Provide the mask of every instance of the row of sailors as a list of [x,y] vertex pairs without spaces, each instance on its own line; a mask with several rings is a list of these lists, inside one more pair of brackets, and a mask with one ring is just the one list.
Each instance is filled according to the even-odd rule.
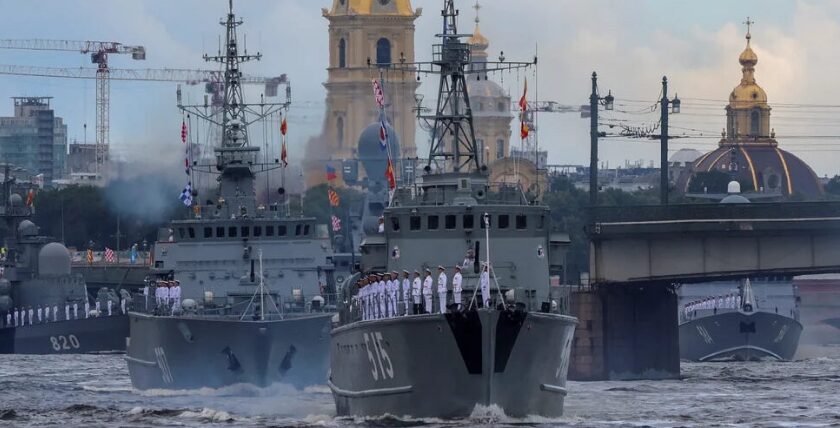
[[[157,307],[169,307],[173,313],[180,309],[181,303],[181,288],[179,280],[157,280],[152,284],[154,287],[154,295]],[[147,308],[150,291],[148,283],[144,288],[143,292]]]
[[731,309],[737,309],[741,307],[741,296],[738,294],[732,294],[724,296],[710,297],[689,303],[684,306],[684,312],[687,314],[698,310]]
[[[5,327],[16,327],[20,326],[33,325],[37,323],[54,322],[59,321],[59,309],[58,305],[53,305],[52,307],[48,306],[32,308],[31,306],[27,308],[15,308],[7,313],[5,317]],[[79,303],[65,304],[64,309],[64,316],[63,320],[68,320],[79,319]],[[91,311],[89,302],[84,302],[84,308],[83,315],[85,318],[102,316],[100,301],[95,301],[95,310]],[[108,299],[106,303],[108,317],[113,315],[114,307],[114,302]],[[126,300],[122,299],[120,303],[120,309],[123,315],[127,313]]]
[[[360,279],[357,284],[359,290],[356,298],[363,320],[387,318],[397,316],[401,311],[403,315],[435,312],[433,304],[433,279],[431,269],[426,268],[422,281],[419,269],[412,273],[404,269],[401,280],[397,271],[381,274],[370,274]],[[438,272],[436,290],[438,297],[438,313],[445,313],[447,305],[447,295],[449,290],[446,269],[442,266],[438,266]],[[463,278],[461,272],[461,266],[455,265],[451,285],[455,305],[459,311],[462,307]],[[490,293],[489,270],[485,263],[479,281],[481,291],[483,306],[488,307],[490,303]]]

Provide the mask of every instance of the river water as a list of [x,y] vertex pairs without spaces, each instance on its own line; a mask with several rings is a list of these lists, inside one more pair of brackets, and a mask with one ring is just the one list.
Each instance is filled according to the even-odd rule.
[[791,363],[683,363],[681,381],[570,382],[565,417],[555,420],[532,418],[522,420],[509,419],[493,408],[476,409],[472,417],[463,421],[377,419],[369,420],[336,418],[331,395],[326,387],[314,387],[301,392],[280,385],[263,389],[241,386],[217,390],[140,392],[132,389],[122,355],[34,356],[0,355],[0,426],[159,427],[163,426],[286,427],[375,427],[438,426],[453,427],[487,425],[504,426],[564,426],[587,427],[648,426],[652,427],[779,426],[840,426],[840,349],[829,349]]

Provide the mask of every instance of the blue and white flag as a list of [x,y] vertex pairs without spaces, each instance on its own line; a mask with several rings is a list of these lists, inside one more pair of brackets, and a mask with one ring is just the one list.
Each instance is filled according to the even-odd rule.
[[185,187],[180,196],[180,199],[185,206],[191,206],[193,201],[192,198],[192,192],[191,183],[188,183]]

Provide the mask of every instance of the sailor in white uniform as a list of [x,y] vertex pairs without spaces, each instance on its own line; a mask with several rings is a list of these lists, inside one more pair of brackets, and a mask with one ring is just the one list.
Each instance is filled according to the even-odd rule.
[[378,276],[377,289],[377,296],[379,303],[379,311],[378,318],[381,319],[387,317],[387,298],[385,276],[383,273]]
[[57,321],[57,316],[58,306],[54,304],[52,313],[53,315],[53,321]]
[[394,304],[393,299],[393,283],[391,274],[386,274],[385,279],[385,287],[386,309],[386,317],[392,317],[393,315]]
[[169,285],[169,281],[164,281],[160,289],[161,291],[161,303],[165,309],[169,304],[170,292]]
[[112,314],[112,307],[113,303],[111,299],[109,298],[107,302],[107,306],[108,316],[111,316]]
[[78,319],[78,305],[79,304],[75,303],[73,305],[73,317],[74,319]]
[[43,310],[40,305],[37,308],[37,319],[38,323],[41,323],[42,321]]
[[456,306],[456,310],[460,310],[462,302],[462,281],[461,266],[457,265],[455,267],[455,272],[453,275],[452,283],[454,302]]
[[417,270],[415,270],[412,284],[412,288],[411,293],[412,293],[413,309],[412,313],[416,315],[420,313],[421,303],[421,296],[422,282],[420,278],[420,272]]
[[490,304],[490,288],[489,267],[486,261],[483,265],[482,272],[480,276],[479,282],[482,298],[482,303],[484,308],[489,308]]
[[70,306],[67,304],[65,304],[65,320],[70,320]]
[[6,327],[12,326],[12,313],[10,312],[9,311],[6,315]]
[[101,302],[98,300],[96,300],[95,303],[95,310],[96,316],[100,316],[101,314]]
[[403,273],[402,288],[402,292],[404,307],[404,316],[409,315],[410,311],[409,312],[411,289],[411,282],[409,278],[410,274],[408,270],[404,270]]
[[145,302],[145,308],[148,309],[149,293],[149,285],[147,281],[143,289],[143,294]]
[[180,310],[181,298],[181,288],[179,280],[174,280],[174,287],[170,291],[170,295],[172,302],[172,313],[174,314],[176,310]]
[[19,317],[20,313],[17,307],[14,310],[13,322],[14,320],[14,325],[16,328],[19,324]]
[[447,295],[447,281],[448,279],[443,266],[438,266],[438,271],[439,273],[437,281],[437,291],[439,299],[439,305],[440,313],[442,314],[446,313]]
[[28,321],[30,326],[33,325],[34,310],[33,310],[31,306],[28,309]]
[[432,313],[432,284],[433,282],[430,269],[425,269],[425,277],[423,283],[422,293],[424,298],[424,304],[423,311],[426,313]]
[[391,316],[393,317],[397,316],[399,311],[398,306],[400,284],[398,272],[392,270],[391,277],[391,287],[389,291],[392,304],[392,309]]

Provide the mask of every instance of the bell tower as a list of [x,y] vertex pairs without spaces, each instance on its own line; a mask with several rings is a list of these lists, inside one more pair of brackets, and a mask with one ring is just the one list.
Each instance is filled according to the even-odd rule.
[[[333,0],[332,8],[322,10],[322,14],[329,22],[329,55],[328,78],[324,85],[326,89],[326,113],[321,136],[307,144],[307,187],[324,182],[324,167],[328,162],[335,168],[341,160],[358,158],[358,141],[363,130],[378,119],[378,111],[373,95],[372,80],[380,78],[377,63],[398,63],[402,57],[407,62],[413,62],[415,57],[414,46],[415,20],[422,14],[422,8],[413,9],[410,0]],[[414,73],[389,71],[385,70],[386,117],[402,142],[400,157],[416,157],[414,95],[419,84]],[[364,177],[365,171],[358,171]]]

